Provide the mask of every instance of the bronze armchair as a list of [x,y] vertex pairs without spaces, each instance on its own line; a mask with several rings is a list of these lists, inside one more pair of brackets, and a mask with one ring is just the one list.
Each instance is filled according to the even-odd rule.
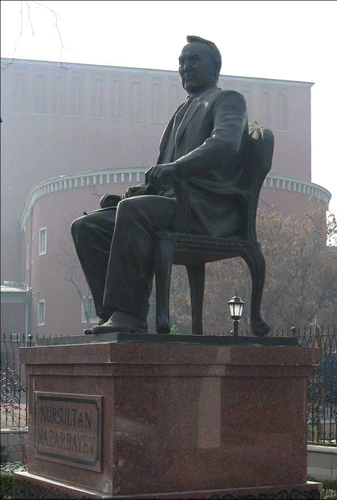
[[189,200],[188,186],[186,182],[175,178],[172,182],[177,200],[177,213],[174,223],[174,231],[160,231],[156,234],[155,259],[156,294],[156,333],[169,333],[171,328],[169,316],[169,302],[171,269],[173,264],[184,265],[187,270],[190,288],[192,316],[192,334],[202,334],[202,310],[204,293],[205,263],[241,256],[248,265],[251,274],[252,284],[250,322],[252,333],[257,336],[266,336],[269,332],[271,327],[261,318],[260,309],[265,277],[265,260],[259,243],[257,239],[255,226],[258,201],[261,188],[265,178],[271,168],[274,145],[274,137],[272,132],[259,126],[255,121],[249,125],[249,137],[244,185],[238,189],[232,188],[235,195],[239,201],[241,209],[241,236],[221,238],[188,234]]

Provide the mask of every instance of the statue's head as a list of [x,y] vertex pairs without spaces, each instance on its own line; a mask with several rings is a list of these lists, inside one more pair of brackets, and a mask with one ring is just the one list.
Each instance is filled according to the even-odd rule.
[[187,45],[185,45],[179,58],[179,72],[184,89],[190,94],[196,93],[216,85],[219,77],[222,62],[220,53],[216,45],[212,42],[197,36],[187,36]]

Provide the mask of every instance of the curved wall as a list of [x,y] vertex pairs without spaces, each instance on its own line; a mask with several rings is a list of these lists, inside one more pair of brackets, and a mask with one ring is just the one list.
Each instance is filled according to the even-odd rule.
[[[49,179],[36,186],[31,192],[20,222],[20,226],[23,236],[23,254],[24,280],[33,290],[32,313],[32,331],[41,335],[57,335],[61,333],[80,334],[85,326],[81,316],[81,301],[78,288],[85,297],[89,294],[87,285],[75,254],[69,231],[71,223],[74,219],[82,215],[83,211],[89,212],[98,209],[101,196],[106,193],[123,194],[129,186],[142,183],[144,176],[142,167],[132,169],[108,169],[92,171]],[[296,213],[304,213],[314,208],[325,208],[330,196],[328,191],[321,187],[311,183],[299,181],[275,174],[269,174],[261,190],[260,205],[263,210],[276,210],[288,215]],[[46,230],[46,253],[39,256],[39,232],[42,229]],[[38,315],[39,301],[45,301],[45,320],[43,325],[38,325]],[[78,289],[69,279],[71,272]]]
[[[177,72],[146,69],[111,67],[68,63],[60,67],[59,63],[45,61],[16,60],[1,73],[2,95],[1,187],[2,221],[2,280],[25,282],[32,287],[32,333],[53,335],[61,333],[79,334],[83,328],[80,297],[71,279],[85,296],[89,292],[74,252],[69,232],[70,221],[82,214],[83,210],[90,211],[99,207],[99,199],[106,192],[122,194],[128,187],[142,181],[144,169],[156,162],[160,138],[167,122],[176,108],[186,97]],[[242,93],[246,99],[249,117],[272,130],[276,139],[272,171],[261,190],[260,206],[266,210],[275,209],[287,215],[303,213],[318,206],[325,209],[331,196],[327,190],[311,183],[311,146],[310,115],[311,83],[220,75],[219,86],[224,89],[232,89]],[[43,324],[38,324],[39,303],[45,306]],[[39,251],[39,237],[42,233],[46,238],[44,252]]]
[[[1,74],[2,109],[1,174],[2,196],[2,267],[3,279],[21,281],[21,274],[18,223],[30,191],[34,185],[54,176],[67,175],[93,169],[148,167],[156,162],[160,138],[165,126],[175,109],[186,97],[177,72],[145,69],[113,67],[68,63],[61,66],[58,62],[26,60],[15,60]],[[245,95],[250,120],[255,120],[273,130],[275,137],[273,172],[310,183],[311,177],[310,118],[310,101],[311,83],[220,75],[219,86],[224,89],[233,89]]]

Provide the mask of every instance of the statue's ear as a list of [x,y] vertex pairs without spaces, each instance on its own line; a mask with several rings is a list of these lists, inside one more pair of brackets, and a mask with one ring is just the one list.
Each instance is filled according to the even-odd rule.
[[220,64],[216,64],[215,62],[214,66],[215,70],[214,72],[215,82],[218,82],[220,74],[221,66]]

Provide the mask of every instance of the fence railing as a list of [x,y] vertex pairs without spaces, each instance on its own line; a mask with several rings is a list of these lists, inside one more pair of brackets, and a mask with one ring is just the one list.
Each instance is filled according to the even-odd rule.
[[[270,336],[281,337],[297,337],[300,345],[306,347],[318,347],[321,351],[321,361],[319,366],[314,369],[308,381],[308,411],[307,415],[308,429],[308,443],[336,445],[337,431],[337,333],[336,325],[326,325],[320,326],[316,325],[302,328],[292,328],[288,330],[274,330]],[[28,421],[28,382],[24,367],[19,364],[19,347],[30,346],[36,344],[31,335],[28,339],[22,334],[12,334],[8,336],[4,335],[1,339],[1,428],[20,429],[26,426]]]
[[321,358],[320,365],[314,369],[312,374],[308,382],[308,411],[307,415],[308,429],[308,442],[312,444],[322,444],[337,445],[336,439],[337,429],[337,338],[336,325],[332,326],[317,326],[305,328],[297,332],[297,336],[301,345],[308,347],[316,347],[320,349],[321,353]]
[[27,339],[24,334],[12,333],[9,335],[4,334],[1,339],[1,429],[6,428],[12,428],[19,429],[27,426],[28,416],[28,409],[27,405],[28,401],[27,393],[28,389],[28,381],[24,366],[19,363],[19,348],[32,345],[33,343],[31,334]]

